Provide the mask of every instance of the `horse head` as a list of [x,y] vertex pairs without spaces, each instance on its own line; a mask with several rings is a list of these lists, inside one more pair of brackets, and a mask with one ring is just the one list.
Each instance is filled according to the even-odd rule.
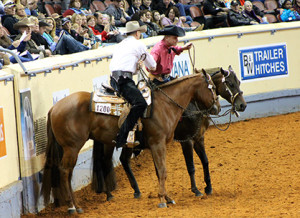
[[[221,109],[217,94],[216,93],[216,87],[211,78],[209,74],[206,73],[204,69],[202,69],[202,74],[206,82],[206,89],[198,90],[200,92],[199,94],[205,98],[206,98],[204,105],[198,105],[199,108],[202,109],[204,108],[207,109],[209,114],[211,114],[215,115],[219,113]],[[201,72],[196,69],[195,68],[196,73],[200,73]]]
[[243,96],[243,92],[240,89],[240,82],[235,73],[230,65],[228,68],[228,71],[224,70],[221,67],[220,71],[223,76],[222,83],[218,86],[217,93],[221,95],[226,100],[231,103],[235,110],[243,112],[246,109],[247,105]]

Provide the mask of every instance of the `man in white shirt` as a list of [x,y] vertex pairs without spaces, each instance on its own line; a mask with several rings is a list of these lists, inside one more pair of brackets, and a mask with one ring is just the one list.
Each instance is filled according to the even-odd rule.
[[140,26],[137,21],[131,21],[126,24],[126,30],[127,38],[118,44],[113,54],[113,57],[110,64],[111,78],[110,82],[112,87],[119,92],[120,95],[128,101],[131,105],[131,109],[126,119],[122,125],[116,139],[116,146],[117,148],[121,147],[126,144],[127,140],[128,133],[132,130],[137,121],[142,115],[147,106],[147,104],[145,100],[133,81],[132,76],[137,74],[139,65],[141,61],[144,61],[145,66],[151,71],[154,71],[156,68],[156,63],[153,57],[147,52],[147,47],[141,42],[137,40],[140,39],[141,33],[145,32],[147,28],[146,26]]

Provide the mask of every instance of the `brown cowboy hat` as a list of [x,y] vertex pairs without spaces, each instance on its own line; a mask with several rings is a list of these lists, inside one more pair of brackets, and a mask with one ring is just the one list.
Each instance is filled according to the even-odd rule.
[[30,20],[30,19],[26,17],[24,18],[18,22],[13,25],[13,28],[17,30],[21,27],[30,27],[34,25]]
[[125,33],[128,33],[126,34],[138,31],[141,31],[143,33],[147,31],[147,27],[146,25],[140,26],[139,22],[137,21],[130,21],[126,23],[126,28]]

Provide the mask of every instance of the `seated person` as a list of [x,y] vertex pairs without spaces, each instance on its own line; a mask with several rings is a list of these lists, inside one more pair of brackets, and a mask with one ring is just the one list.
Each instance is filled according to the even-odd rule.
[[157,25],[160,29],[164,29],[163,28],[161,24],[161,16],[159,12],[155,10],[154,11],[153,9],[152,14],[153,23],[157,24]]
[[285,0],[282,5],[282,9],[279,9],[280,13],[280,17],[281,21],[285,22],[288,21],[293,21],[300,20],[300,16],[298,12],[292,7],[292,1],[290,0]]
[[30,19],[33,24],[33,25],[31,28],[32,32],[31,34],[31,38],[40,49],[41,50],[43,51],[44,55],[44,57],[48,57],[52,55],[52,53],[46,40],[42,35],[40,32],[40,29],[43,29],[45,32],[45,27],[49,25],[45,22],[39,22],[37,18],[32,16]]
[[123,10],[120,7],[122,0],[111,0],[112,2],[106,9],[104,12],[114,17],[116,27],[124,27],[126,22],[127,22],[126,18],[125,18]]
[[203,6],[203,10],[204,14],[209,15],[207,14],[213,15],[212,19],[209,21],[211,22],[208,26],[208,28],[224,27],[228,27],[227,20],[227,14],[229,10],[230,9],[226,8],[225,4],[223,1],[219,0],[204,0]]
[[115,21],[113,16],[107,14],[103,14],[103,23],[105,27],[108,26],[108,30],[109,30],[107,38],[104,42],[111,43],[118,43],[122,41],[125,37],[121,34],[118,27],[116,26],[115,25]]
[[66,34],[71,36],[76,40],[81,43],[85,42],[84,41],[84,38],[77,33],[76,31],[71,29],[71,23],[70,19],[66,18],[63,18],[62,21],[62,30],[64,30]]
[[298,12],[299,15],[300,13],[300,0],[294,0],[294,2],[293,6],[294,10]]
[[152,11],[152,0],[142,0],[142,4],[140,8],[142,9],[140,10],[146,10],[146,9],[150,11]]
[[108,26],[107,24],[107,27],[101,32],[99,32],[99,31],[95,29],[96,23],[96,18],[92,15],[88,15],[87,18],[87,23],[89,28],[92,29],[94,35],[100,39],[101,41],[105,41],[108,37],[108,35],[107,35],[109,31]]
[[91,14],[93,13],[89,10],[87,10],[83,8],[81,8],[82,5],[81,0],[71,0],[69,5],[69,9],[68,9],[63,13],[63,17],[66,17],[70,15],[73,15],[74,13],[78,14],[82,14],[86,15]]
[[19,20],[24,19],[22,18],[27,17],[27,14],[26,14],[24,6],[21,4],[16,4],[16,12],[15,17]]
[[[155,36],[157,36],[158,32],[161,29],[155,23],[151,22],[151,19],[152,15],[149,19],[149,15],[147,18],[147,14],[151,13],[150,11],[146,9],[147,10],[142,10],[140,13],[140,21],[142,21],[145,26],[146,24],[147,28],[147,29],[145,33],[142,33],[144,39],[145,38]],[[142,24],[139,25],[142,26]]]
[[28,0],[27,2],[28,6],[27,4],[28,8],[28,14],[26,15],[31,16],[29,15],[33,16],[38,17],[37,7],[38,9],[37,1],[39,0]]
[[134,16],[133,15],[141,10],[141,4],[142,4],[141,0],[133,0],[132,3],[133,4],[129,7],[128,12],[127,12],[130,17]]
[[11,38],[13,38],[17,35],[20,33],[15,29],[13,28],[14,24],[16,24],[19,20],[15,17],[14,16],[16,11],[15,10],[15,4],[11,2],[8,2],[4,4],[4,8],[5,14],[6,15],[2,16],[2,25],[9,31]]
[[268,22],[266,17],[264,17],[264,13],[262,12],[259,14],[255,13],[254,9],[253,11],[253,6],[251,2],[249,1],[245,1],[244,6],[243,15],[244,15],[255,20],[257,22],[261,24],[267,24]]
[[240,6],[237,2],[238,1],[234,0],[231,3],[231,8],[228,13],[228,21],[230,26],[238,26],[254,24],[259,24],[258,22],[251,18],[243,14],[242,15],[242,10]]
[[198,30],[202,30],[204,26],[203,24],[198,27],[184,27],[182,19],[182,17],[180,17],[179,11],[177,7],[173,6],[167,10],[167,11],[165,15],[166,16],[161,19],[161,25],[164,27],[168,26],[173,25],[180,27],[181,27],[186,31]]

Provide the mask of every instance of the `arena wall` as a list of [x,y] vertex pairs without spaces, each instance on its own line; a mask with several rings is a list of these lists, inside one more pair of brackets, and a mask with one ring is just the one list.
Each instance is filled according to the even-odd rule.
[[[18,64],[10,65],[4,69],[3,78],[11,77],[13,81],[0,80],[0,108],[3,107],[4,115],[7,154],[4,158],[0,158],[0,167],[4,170],[0,179],[0,215],[2,210],[12,214],[19,210],[25,213],[34,213],[45,207],[39,196],[43,166],[45,158],[47,113],[53,104],[65,96],[78,91],[92,91],[100,87],[101,83],[108,80],[110,59],[115,46],[107,46],[102,48],[71,55],[52,57],[32,62],[24,63],[26,74]],[[234,121],[300,111],[300,77],[299,66],[300,58],[297,54],[300,49],[300,45],[297,41],[300,34],[300,22],[265,25],[256,25],[243,27],[216,29],[189,33],[179,41],[181,45],[189,41],[195,45],[195,67],[199,69],[203,68],[220,67],[226,68],[231,65],[242,82],[241,87],[248,105],[246,111],[242,113],[240,118],[233,118]],[[248,49],[257,49],[269,48],[279,46],[286,51],[285,57],[288,68],[279,76],[271,73],[262,77],[252,77],[245,73],[244,63],[241,54]],[[90,183],[91,175],[91,152],[92,142],[88,141],[81,151],[74,171],[72,183],[75,191]],[[149,49],[163,37],[159,36],[143,40]],[[183,67],[175,72],[182,75],[191,73],[192,66],[189,61],[187,69]],[[223,111],[231,106],[226,102],[222,101]],[[219,123],[227,123],[228,117],[217,121]],[[118,154],[114,156],[117,165]],[[190,53],[193,60],[193,49]],[[14,194],[1,194],[9,192]],[[6,202],[19,202],[9,204]],[[249,56],[249,51],[244,54]],[[188,55],[187,50],[183,54]],[[13,197],[14,201],[10,201]]]

